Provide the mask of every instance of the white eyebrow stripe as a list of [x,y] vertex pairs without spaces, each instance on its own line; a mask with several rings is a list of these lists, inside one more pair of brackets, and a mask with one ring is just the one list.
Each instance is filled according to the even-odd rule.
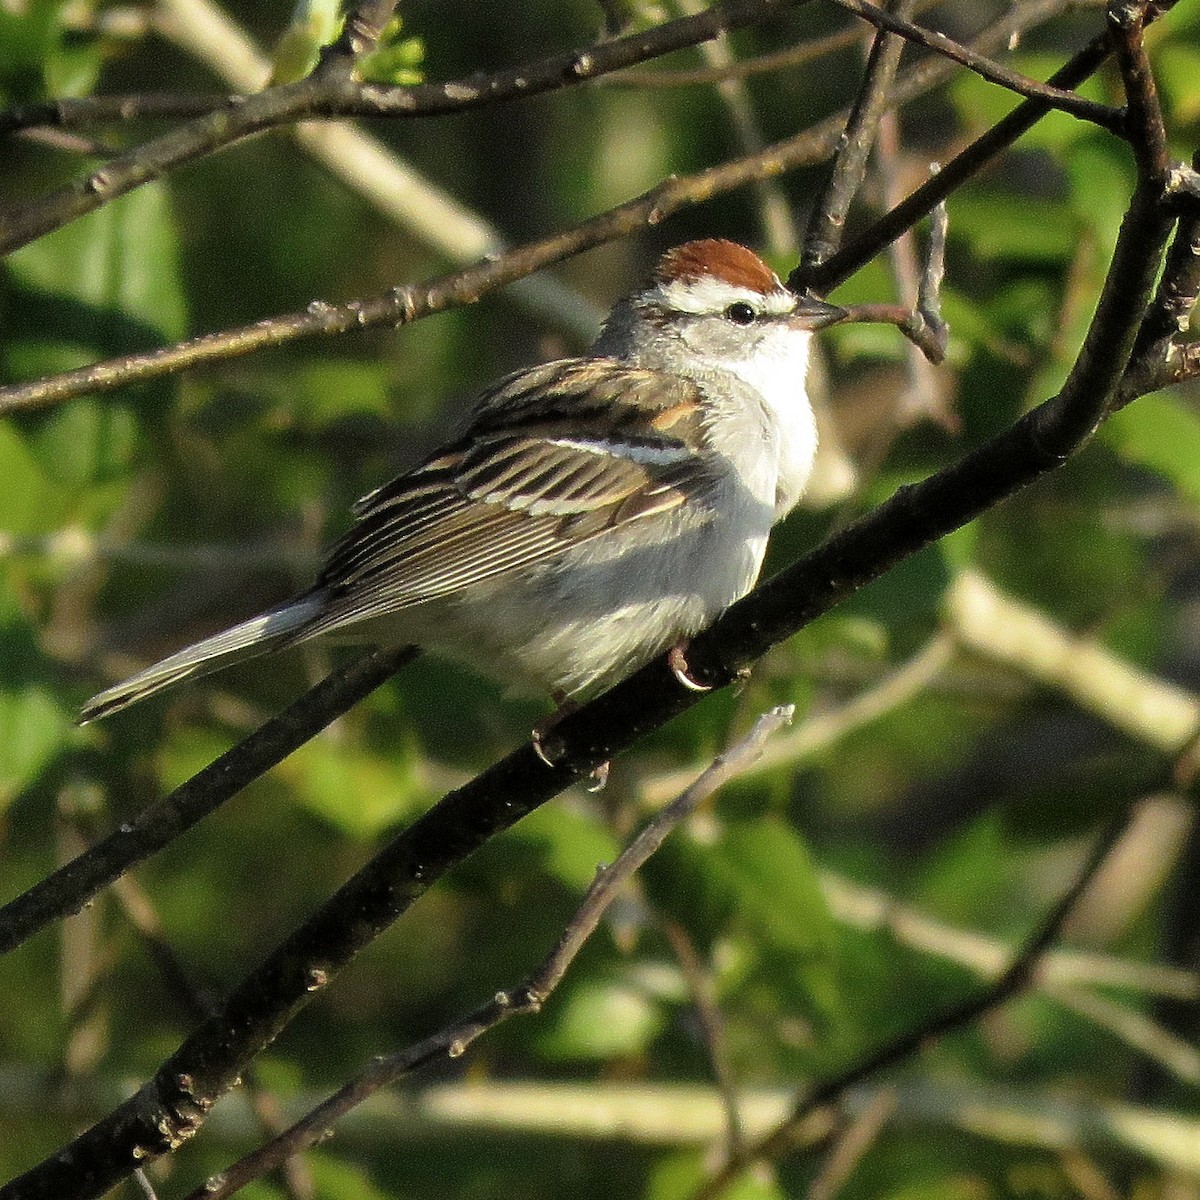
[[581,451],[595,455],[620,458],[643,464],[654,464],[659,465],[682,461],[691,457],[692,451],[684,445],[667,445],[653,446],[642,443],[637,444],[615,439],[599,439],[589,440],[565,438],[546,439],[548,444]]
[[691,281],[674,280],[658,286],[651,295],[665,306],[683,312],[697,314],[719,314],[734,303],[749,303],[756,311],[774,315],[787,315],[795,309],[796,296],[781,286],[765,294],[715,278],[705,278]]

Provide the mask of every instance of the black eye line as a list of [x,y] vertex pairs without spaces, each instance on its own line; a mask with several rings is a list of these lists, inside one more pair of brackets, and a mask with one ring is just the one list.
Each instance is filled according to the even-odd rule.
[[758,314],[752,305],[744,301],[737,301],[729,305],[724,311],[725,318],[736,324],[745,326],[754,322]]

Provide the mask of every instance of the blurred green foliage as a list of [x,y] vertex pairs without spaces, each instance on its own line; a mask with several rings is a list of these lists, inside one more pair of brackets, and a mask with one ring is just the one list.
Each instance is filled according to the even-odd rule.
[[[459,419],[470,391],[504,370],[580,346],[570,329],[539,323],[510,295],[401,330],[306,343],[0,423],[0,877],[7,900],[77,849],[74,830],[115,826],[199,769],[324,673],[335,659],[318,649],[239,667],[83,730],[70,720],[83,699],[129,669],[302,587],[354,498],[416,460]],[[943,670],[863,723],[848,723],[789,762],[735,783],[651,862],[538,1018],[510,1022],[415,1087],[487,1079],[589,1084],[601,1100],[616,1083],[708,1084],[713,1067],[666,924],[681,930],[706,968],[739,1086],[792,1089],[845,1065],[981,985],[977,971],[830,900],[829,874],[880,890],[901,910],[1012,946],[1068,882],[1085,834],[1170,780],[1170,762],[1015,668],[958,651]],[[368,1059],[423,1037],[524,976],[550,948],[593,875],[644,817],[655,779],[702,765],[769,704],[796,702],[799,721],[841,712],[940,636],[946,588],[969,567],[1055,623],[1184,688],[1199,689],[1200,396],[1181,388],[1121,411],[1077,461],[894,572],[770,655],[738,694],[718,694],[614,766],[607,792],[560,797],[456,870],[292,1024],[256,1070],[288,1108],[336,1086]],[[0,374],[15,382],[331,299],[363,296],[448,269],[448,261],[274,133],[190,166],[14,253],[0,277]],[[1134,176],[1129,154],[1106,133],[1055,114],[952,200],[945,308],[953,330],[948,364],[936,373],[954,428],[898,417],[908,351],[894,330],[856,327],[827,334],[834,425],[860,472],[854,492],[803,508],[777,533],[771,563],[785,563],[857,512],[955,459],[1061,385],[1087,326]],[[201,989],[229,988],[389,836],[451,786],[520,742],[542,712],[446,664],[422,660],[136,873],[167,940]],[[1062,1153],[1017,1118],[1051,1100],[1139,1103],[1173,1118],[1200,1121],[1196,1079],[1164,1069],[1116,1029],[1040,991],[924,1052],[896,1073],[897,1109],[839,1191],[842,1196],[969,1200],[1080,1195],[1078,1161],[1136,1197],[1196,1196],[1198,1170],[1112,1130]],[[606,84],[442,119],[378,125],[380,140],[514,242],[551,231],[653,185],[739,152],[726,107],[711,88],[633,90]],[[81,917],[96,940],[87,954],[48,931],[0,962],[0,1173],[7,1177],[52,1149],[176,1046],[195,1020],[118,903],[107,893]],[[686,1196],[711,1162],[685,1118],[672,1135],[575,1129],[454,1118],[417,1098],[404,1117],[364,1122],[306,1159],[318,1198]],[[111,19],[117,6],[34,1],[0,8],[0,104],[79,94],[219,89],[205,67],[171,42]],[[600,7],[581,2],[466,6],[413,0],[376,66],[447,80],[588,42],[600,26]],[[1079,947],[1135,961],[1174,957],[1195,929],[1197,867],[1167,835],[1149,841],[1152,865],[1117,879],[1072,936]],[[559,275],[601,311],[664,245],[708,233],[763,245],[756,195],[747,189],[564,265]],[[1012,97],[965,73],[902,122],[898,173],[909,185],[1012,107]],[[745,87],[768,138],[783,137],[852,98],[860,59],[848,50],[816,66],[752,78]],[[1175,153],[1190,158],[1200,122],[1196,10],[1184,4],[1151,38]],[[158,1176],[160,1195],[180,1195],[260,1139],[250,1116],[217,1119]],[[11,138],[0,175],[0,203],[13,205],[86,169],[77,152]],[[1044,78],[1103,21],[1090,10],[1030,33],[1012,62]],[[1005,1095],[1010,1121],[939,1115],[904,1097],[912,1083]],[[732,39],[744,58],[828,31],[835,18],[814,6]],[[742,1180],[730,1197],[802,1195],[827,1161],[818,1150]],[[286,4],[237,2],[226,10],[269,46],[292,20]],[[1090,989],[1138,1019],[1176,1021],[1146,989]],[[895,285],[880,259],[834,298],[886,300]],[[801,218],[823,173],[811,169],[782,180],[791,210]],[[965,36],[1001,6],[957,4],[941,26]],[[114,150],[151,134],[142,122],[95,131]],[[1102,72],[1086,94],[1117,102],[1120,80]],[[274,1180],[245,1190],[255,1200],[285,1195]],[[1173,1030],[1195,1037],[1195,1012]]]

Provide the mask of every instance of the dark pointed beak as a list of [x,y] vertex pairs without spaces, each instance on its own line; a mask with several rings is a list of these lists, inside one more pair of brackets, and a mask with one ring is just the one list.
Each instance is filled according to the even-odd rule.
[[789,323],[798,328],[808,330],[819,330],[843,320],[848,314],[845,309],[809,296],[803,296],[798,299],[797,304],[789,319]]

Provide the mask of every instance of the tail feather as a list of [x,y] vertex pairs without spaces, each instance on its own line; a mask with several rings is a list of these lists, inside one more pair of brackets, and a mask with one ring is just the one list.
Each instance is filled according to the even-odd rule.
[[209,674],[237,662],[269,651],[292,639],[315,617],[321,606],[319,598],[309,597],[259,615],[174,653],[124,681],[96,695],[84,705],[78,719],[79,725],[103,718],[187,679]]

